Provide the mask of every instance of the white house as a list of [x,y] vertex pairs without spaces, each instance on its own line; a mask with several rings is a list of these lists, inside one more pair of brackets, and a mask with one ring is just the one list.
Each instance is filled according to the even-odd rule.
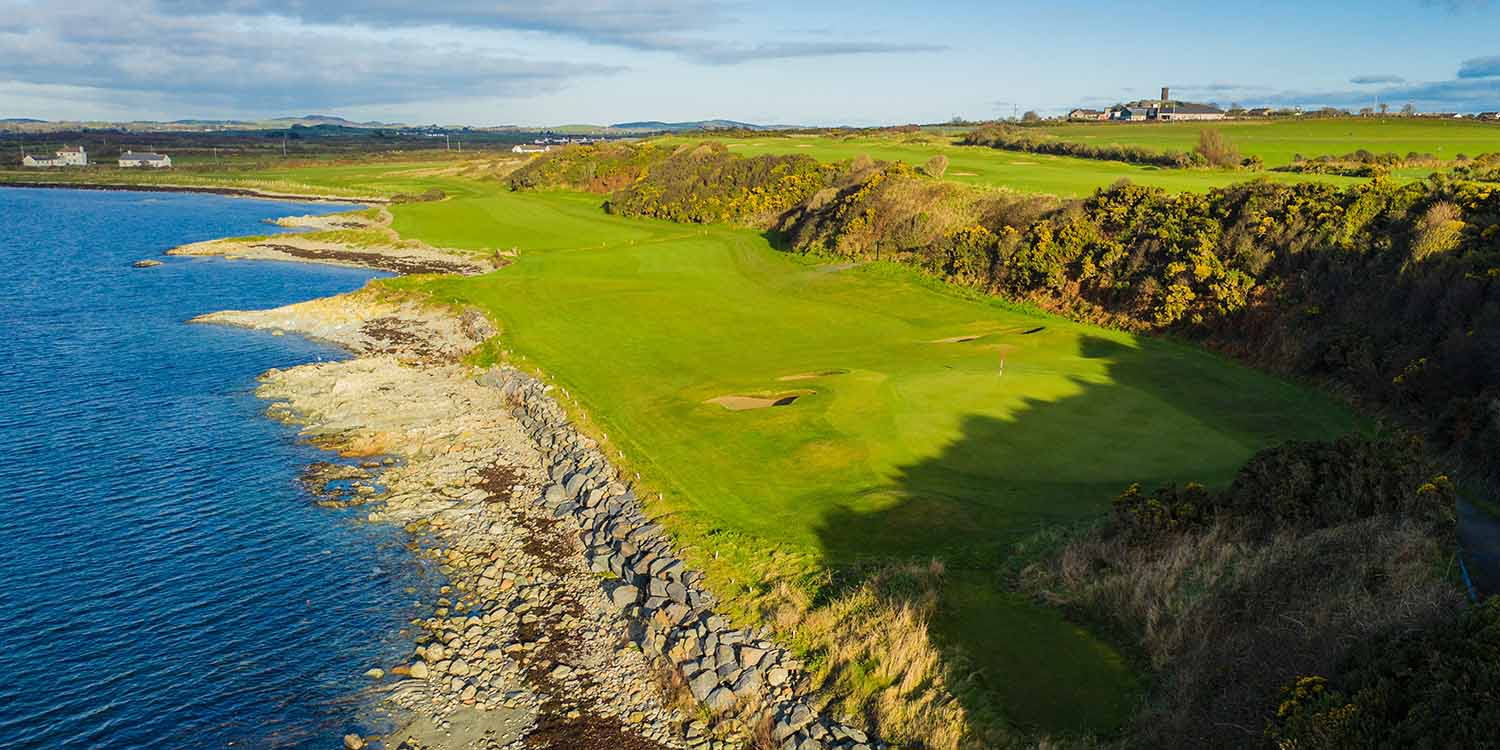
[[155,153],[126,151],[119,156],[118,165],[122,168],[170,168],[172,164],[170,156]]
[[512,148],[512,152],[520,154],[537,153],[543,153],[551,151],[551,146],[543,145],[517,144]]
[[23,156],[22,165],[26,167],[49,167],[86,166],[88,162],[85,149],[81,146],[74,147],[65,145],[61,150],[56,151],[54,157],[37,157],[29,155]]

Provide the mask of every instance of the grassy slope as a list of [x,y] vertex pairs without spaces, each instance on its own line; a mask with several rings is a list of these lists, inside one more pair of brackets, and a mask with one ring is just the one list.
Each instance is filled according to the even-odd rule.
[[1297,153],[1309,158],[1322,155],[1342,155],[1362,148],[1379,153],[1430,153],[1449,160],[1461,152],[1471,156],[1500,150],[1500,124],[1463,120],[1386,118],[1313,118],[1305,119],[1252,120],[1215,123],[1186,122],[1176,123],[1079,123],[1043,128],[1038,131],[1071,140],[1141,145],[1159,149],[1189,150],[1195,146],[1201,130],[1208,126],[1221,130],[1245,155],[1259,155],[1269,167],[1289,164]]
[[[946,292],[902,269],[875,266],[834,270],[774,252],[756,232],[617,219],[600,213],[597,196],[511,194],[476,185],[444,203],[398,206],[396,226],[404,235],[451,247],[519,247],[520,263],[485,277],[401,280],[442,297],[482,305],[504,322],[506,346],[553,375],[665,496],[656,504],[690,545],[719,530],[741,535],[754,547],[804,550],[835,566],[864,559],[945,556],[953,573],[939,635],[971,654],[1012,718],[1050,731],[1110,728],[1126,715],[1134,680],[1117,653],[1051,611],[1002,592],[991,574],[1010,542],[1046,523],[1097,516],[1129,481],[1226,480],[1257,448],[1288,438],[1325,436],[1351,429],[1355,420],[1325,399],[1198,351],[1080,325]],[[790,407],[733,413],[703,401],[716,395],[796,390],[815,391]],[[849,374],[783,383],[780,376],[834,367]],[[983,336],[972,342],[939,345],[930,341],[965,334]]]
[[[951,145],[950,140],[927,135],[912,139],[891,136],[869,137],[828,137],[818,136],[721,138],[736,154],[751,155],[771,153],[802,153],[824,161],[836,161],[866,154],[878,160],[901,161],[919,166],[939,152],[951,159],[946,178],[958,182],[1070,197],[1084,196],[1124,178],[1138,184],[1160,187],[1174,192],[1187,191],[1201,192],[1259,177],[1285,182],[1318,180],[1339,183],[1354,183],[1351,178],[1273,173],[1255,174],[1209,170],[1175,170],[1113,162]],[[696,143],[706,139],[702,135],[689,136],[661,138],[666,143]]]

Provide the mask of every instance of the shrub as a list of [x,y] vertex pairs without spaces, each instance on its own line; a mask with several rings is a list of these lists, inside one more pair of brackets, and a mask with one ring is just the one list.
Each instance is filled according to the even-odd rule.
[[1005,125],[991,125],[968,133],[959,142],[963,145],[984,146],[997,149],[1102,160],[1107,160],[1174,168],[1181,168],[1201,165],[1201,159],[1195,155],[1169,151],[1158,151],[1139,146],[1116,144],[1099,145],[1067,141],[1036,133],[1034,129]]
[[1351,435],[1332,442],[1292,442],[1260,451],[1242,468],[1231,487],[1214,498],[1214,505],[1222,511],[1249,522],[1262,533],[1289,527],[1305,529],[1326,528],[1383,514],[1398,515],[1438,526],[1445,536],[1451,535],[1456,498],[1451,480],[1427,459],[1419,442],[1412,439],[1376,440]]
[[1431,206],[1422,216],[1415,229],[1411,246],[1411,258],[1413,262],[1419,263],[1435,255],[1448,252],[1457,248],[1465,225],[1461,218],[1463,213],[1456,205],[1448,201],[1439,201]]
[[1132,484],[1112,501],[1112,520],[1114,527],[1137,541],[1149,541],[1204,525],[1211,517],[1212,507],[1208,493],[1202,485],[1190,483],[1179,489],[1176,485],[1169,485],[1149,494],[1143,493],[1139,484]]
[[[1351,750],[1369,748],[1500,748],[1500,648],[1500,597],[1492,597],[1446,623],[1427,630],[1400,632],[1360,645],[1346,661],[1342,675],[1332,681],[1319,677],[1304,677],[1288,687],[1265,733],[1279,745],[1304,750]],[[1329,682],[1337,682],[1343,689],[1335,691]]]
[[1238,167],[1241,163],[1241,157],[1236,147],[1216,129],[1205,129],[1200,132],[1199,142],[1194,151],[1212,166],[1227,168]]
[[923,167],[923,172],[931,177],[938,178],[942,178],[949,166],[949,161],[948,157],[942,154],[937,154],[927,160]]

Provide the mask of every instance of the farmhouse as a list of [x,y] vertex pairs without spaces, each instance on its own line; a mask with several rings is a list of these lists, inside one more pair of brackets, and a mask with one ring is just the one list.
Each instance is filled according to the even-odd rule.
[[1074,121],[1094,121],[1110,119],[1108,111],[1081,108],[1072,110],[1068,114],[1068,119]]
[[1224,119],[1227,115],[1224,111],[1212,105],[1170,100],[1169,88],[1163,86],[1160,98],[1155,100],[1142,100],[1112,107],[1105,119],[1124,121],[1216,120]]
[[135,152],[126,150],[118,159],[118,166],[122,168],[170,168],[172,164],[170,156],[148,152]]
[[532,153],[543,153],[551,151],[551,146],[547,145],[517,144],[511,149],[513,153],[523,154]]
[[83,146],[65,146],[56,152],[54,157],[37,157],[29,155],[24,155],[22,161],[23,167],[48,167],[87,166],[87,155]]

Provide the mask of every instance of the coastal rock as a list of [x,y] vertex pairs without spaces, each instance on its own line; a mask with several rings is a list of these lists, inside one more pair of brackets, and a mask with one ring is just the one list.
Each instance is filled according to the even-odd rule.
[[421,661],[416,661],[407,666],[407,672],[410,677],[416,679],[426,679],[429,675],[429,670],[427,664]]
[[133,262],[132,266],[136,268],[149,268],[163,265],[163,261],[152,259],[144,259]]

